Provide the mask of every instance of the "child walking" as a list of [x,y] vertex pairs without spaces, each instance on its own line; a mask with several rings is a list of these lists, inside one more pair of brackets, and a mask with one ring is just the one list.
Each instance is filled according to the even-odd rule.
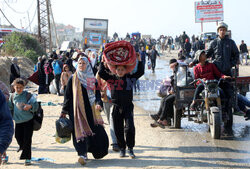
[[12,110],[13,114],[13,118],[16,124],[15,125],[15,137],[19,146],[19,151],[17,152],[22,151],[20,158],[21,160],[25,160],[25,165],[31,165],[31,149],[33,130],[33,112],[37,111],[38,107],[38,104],[34,96],[33,98],[31,94],[26,91],[24,91],[26,84],[25,80],[21,79],[22,78],[17,78],[13,83],[14,89],[15,91],[9,99],[9,107],[11,112]]
[[[129,151],[129,156],[134,159],[135,157],[133,150],[134,145],[135,147],[135,131],[133,111],[134,107],[133,102],[132,104],[133,98],[133,82],[136,82],[144,73],[143,64],[140,56],[138,53],[137,58],[139,62],[137,71],[133,74],[127,73],[127,66],[116,66],[116,74],[114,75],[109,74],[107,68],[107,63],[102,62],[100,68],[99,72],[99,76],[106,81],[111,85],[111,90],[112,112],[112,118],[113,116],[115,134],[116,136],[118,145],[120,149],[120,157],[126,157],[126,145]],[[124,135],[125,131],[126,141]],[[125,121],[125,126],[123,125]]]

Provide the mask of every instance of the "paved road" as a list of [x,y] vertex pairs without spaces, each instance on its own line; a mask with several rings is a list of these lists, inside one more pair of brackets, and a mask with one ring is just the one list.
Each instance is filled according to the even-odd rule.
[[[142,147],[144,150],[152,152],[152,157],[147,157],[156,163],[157,159],[159,163],[151,168],[158,167],[165,165],[169,167],[177,167],[183,168],[187,167],[202,168],[250,168],[250,122],[246,122],[241,116],[234,116],[234,136],[230,137],[224,137],[220,140],[213,140],[208,132],[208,126],[205,124],[196,124],[193,122],[188,122],[186,118],[182,120],[182,129],[172,129],[150,128],[144,130],[149,131],[152,135],[151,137],[146,131],[148,137],[152,138],[151,144]],[[148,116],[149,113],[154,113],[158,110],[160,101],[156,95],[154,90],[141,91],[141,92],[135,96],[135,104],[146,111],[142,115]],[[161,80],[165,75],[169,75],[170,71],[167,66],[169,61],[163,60],[158,60],[157,65],[156,73],[154,74],[147,70],[145,79],[149,80]],[[148,122],[147,126],[149,126],[150,118],[148,117],[144,120]],[[152,146],[152,139],[153,143],[158,146]],[[154,156],[154,153],[159,155]]]

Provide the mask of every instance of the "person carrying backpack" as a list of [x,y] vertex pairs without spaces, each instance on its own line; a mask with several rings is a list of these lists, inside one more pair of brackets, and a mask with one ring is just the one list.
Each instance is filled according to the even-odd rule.
[[11,96],[8,103],[10,111],[13,112],[13,118],[16,124],[15,125],[15,137],[19,146],[19,151],[17,152],[22,151],[20,158],[20,160],[25,160],[25,165],[31,165],[31,148],[33,132],[33,120],[34,116],[32,112],[36,112],[38,109],[39,105],[35,98],[31,94],[26,91],[24,91],[24,88],[26,84],[25,80],[24,80],[20,78],[16,78],[18,79],[14,80],[13,84],[15,91]]
[[60,85],[60,79],[63,67],[63,62],[59,60],[57,54],[55,53],[54,52],[53,57],[54,61],[52,62],[53,72],[55,78],[57,93],[58,96],[60,96],[60,88],[59,83]]

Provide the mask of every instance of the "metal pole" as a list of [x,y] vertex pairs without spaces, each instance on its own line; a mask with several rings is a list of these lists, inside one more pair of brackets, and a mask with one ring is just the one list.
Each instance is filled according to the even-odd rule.
[[31,33],[31,24],[29,14],[29,12],[27,10],[28,20],[30,31]]
[[56,25],[54,19],[53,13],[52,10],[51,4],[49,1],[50,11],[51,15],[53,24],[54,26],[53,25],[55,33],[56,41],[57,48],[59,48],[59,42],[56,29]]
[[52,45],[51,30],[50,17],[50,13],[49,8],[50,10],[49,5],[50,1],[48,0],[46,0],[47,9],[47,13],[48,27],[49,41],[49,51],[51,54],[52,50]]
[[203,32],[203,22],[201,22],[201,32]]
[[41,31],[41,27],[40,14],[40,2],[41,1],[37,0],[37,8],[38,22],[38,37],[40,44],[42,42]]
[[20,19],[20,23],[21,29],[23,28],[22,23],[22,19]]

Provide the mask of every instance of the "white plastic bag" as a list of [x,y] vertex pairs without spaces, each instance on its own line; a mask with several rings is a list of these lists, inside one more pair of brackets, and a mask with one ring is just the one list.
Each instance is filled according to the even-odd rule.
[[148,64],[148,69],[151,69],[152,64],[150,60],[148,60],[147,66]]

